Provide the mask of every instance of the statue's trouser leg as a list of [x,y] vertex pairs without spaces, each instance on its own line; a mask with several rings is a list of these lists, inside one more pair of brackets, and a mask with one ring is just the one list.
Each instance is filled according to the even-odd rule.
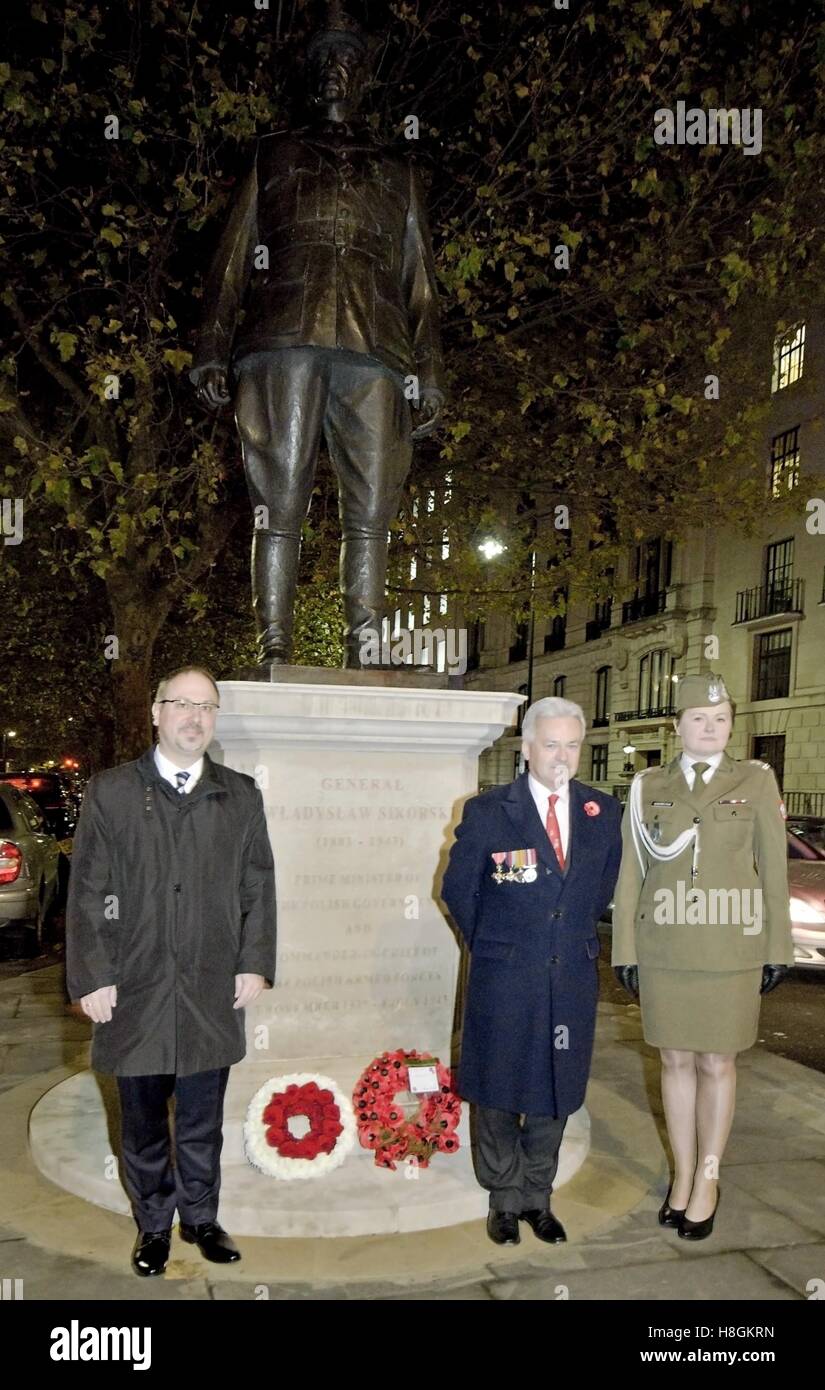
[[359,667],[362,639],[380,631],[384,615],[389,525],[397,514],[401,492],[412,461],[411,420],[410,409],[399,381],[372,363],[344,359],[334,363],[323,430],[339,484],[339,503],[342,526],[340,582],[345,614],[345,666]]
[[316,350],[295,348],[246,357],[237,367],[238,384],[235,402],[236,425],[241,438],[246,479],[255,519],[252,553],[252,599],[258,637],[259,664],[291,661],[294,611],[300,553],[301,527],[309,507],[327,398],[329,371],[327,357]]

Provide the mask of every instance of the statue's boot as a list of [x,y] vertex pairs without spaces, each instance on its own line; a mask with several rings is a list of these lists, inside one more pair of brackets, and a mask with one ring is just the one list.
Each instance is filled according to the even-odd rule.
[[357,669],[374,667],[379,654],[385,608],[385,588],[387,565],[388,564],[386,527],[379,536],[345,535],[342,543],[340,557],[340,586],[343,597],[345,621],[344,643],[345,647],[344,668]]
[[252,578],[252,601],[257,630],[258,664],[262,666],[273,664],[289,664],[292,658],[294,614],[300,552],[300,534],[287,534],[265,529],[256,529],[253,535],[251,568]]

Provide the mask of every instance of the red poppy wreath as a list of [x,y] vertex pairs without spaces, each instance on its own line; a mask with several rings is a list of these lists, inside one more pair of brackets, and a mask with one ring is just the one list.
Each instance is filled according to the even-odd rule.
[[[452,1088],[452,1077],[448,1069],[429,1055],[399,1049],[379,1056],[365,1069],[355,1087],[353,1099],[358,1136],[361,1146],[375,1151],[375,1165],[395,1170],[398,1163],[413,1160],[418,1167],[426,1168],[435,1152],[449,1154],[458,1151],[459,1140],[456,1132],[461,1115],[461,1101]],[[435,1092],[421,1095],[418,1111],[408,1118],[397,1100],[399,1093],[409,1089],[409,1066],[410,1061],[435,1065],[439,1089]]]

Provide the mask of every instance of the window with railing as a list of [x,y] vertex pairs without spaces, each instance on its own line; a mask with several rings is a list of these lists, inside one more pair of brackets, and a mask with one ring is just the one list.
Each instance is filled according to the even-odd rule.
[[565,698],[566,682],[566,675],[560,675],[554,678],[552,692],[554,697],[559,698]]
[[655,538],[635,547],[632,569],[635,586],[634,597],[622,604],[622,624],[633,622],[665,611],[667,594],[672,578],[673,542]]
[[773,353],[772,393],[782,390],[801,378],[803,372],[805,337],[805,322],[795,324],[790,328],[777,333],[774,340]]
[[769,602],[781,604],[786,609],[789,603],[793,576],[794,552],[794,538],[790,537],[767,546],[765,552],[765,585]]
[[770,488],[772,497],[778,497],[795,488],[799,484],[800,461],[799,438],[799,427],[797,426],[773,437],[771,447],[770,472]]

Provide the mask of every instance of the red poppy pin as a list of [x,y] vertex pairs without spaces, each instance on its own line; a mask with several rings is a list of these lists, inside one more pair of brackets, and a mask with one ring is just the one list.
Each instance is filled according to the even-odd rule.
[[591,817],[598,816],[601,809],[597,802],[591,800],[584,803],[583,808],[586,814]]

